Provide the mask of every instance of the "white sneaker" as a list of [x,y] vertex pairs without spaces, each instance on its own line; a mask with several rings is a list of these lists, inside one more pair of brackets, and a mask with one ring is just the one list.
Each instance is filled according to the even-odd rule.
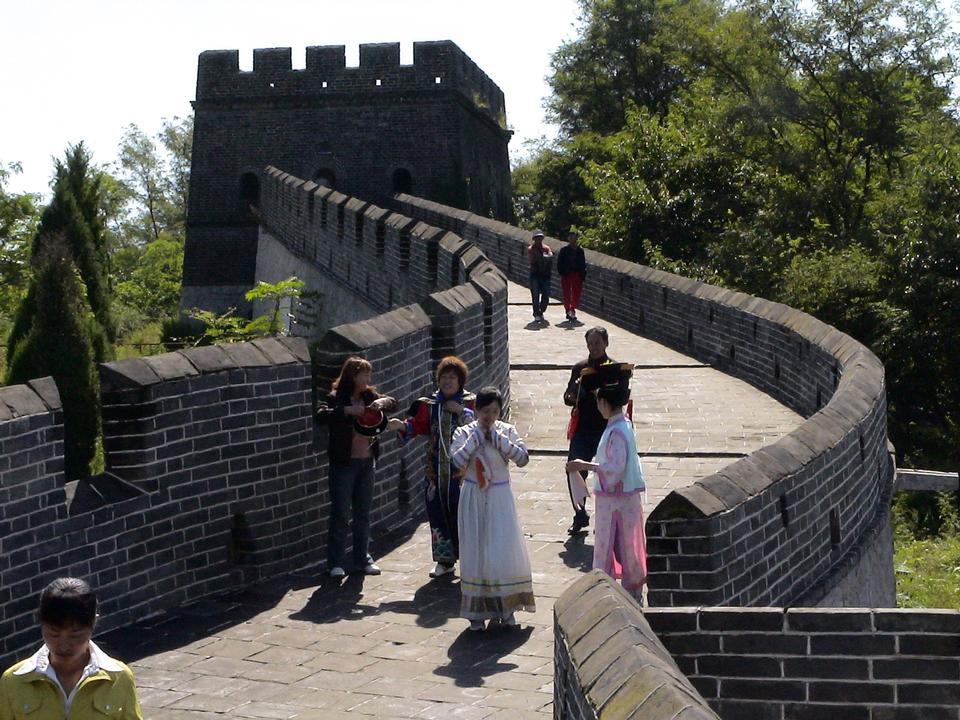
[[344,577],[346,573],[342,567],[336,566],[331,568],[329,572],[330,577],[335,578],[340,578]]
[[505,625],[509,627],[519,627],[519,622],[515,618],[513,612],[508,615],[500,621]]
[[472,620],[470,623],[469,630],[474,632],[485,631],[485,624],[483,620]]
[[434,568],[429,574],[429,577],[434,578],[438,578],[448,574],[452,574],[454,571],[454,565],[447,565],[438,562]]
[[380,575],[382,571],[380,567],[373,562],[368,562],[364,568],[364,575]]

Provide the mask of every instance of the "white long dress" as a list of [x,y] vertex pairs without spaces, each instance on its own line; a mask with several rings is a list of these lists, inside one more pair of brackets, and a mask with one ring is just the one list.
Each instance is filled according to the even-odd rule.
[[535,612],[530,562],[510,485],[508,461],[512,460],[521,467],[527,464],[529,457],[526,449],[514,426],[500,421],[496,422],[488,439],[477,421],[456,429],[453,436],[451,460],[456,467],[465,470],[459,505],[458,520],[460,544],[461,616],[471,620],[506,619],[517,610]]

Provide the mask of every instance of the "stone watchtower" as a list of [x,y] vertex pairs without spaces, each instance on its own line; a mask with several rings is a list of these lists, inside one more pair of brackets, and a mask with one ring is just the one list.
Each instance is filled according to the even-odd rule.
[[344,46],[308,47],[305,70],[292,70],[291,48],[255,49],[252,72],[240,72],[237,50],[207,51],[199,56],[191,178],[181,307],[219,310],[242,303],[242,294],[254,285],[261,172],[268,165],[380,205],[388,205],[391,194],[401,191],[506,221],[512,214],[511,188],[504,98],[502,92],[452,41],[414,42],[413,65],[400,65],[400,43],[360,45],[360,67],[346,67]]

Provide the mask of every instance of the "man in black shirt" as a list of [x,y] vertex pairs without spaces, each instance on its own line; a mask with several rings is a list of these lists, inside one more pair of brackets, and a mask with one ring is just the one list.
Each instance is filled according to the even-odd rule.
[[578,245],[579,235],[575,229],[569,229],[566,234],[567,245],[559,250],[557,262],[557,269],[560,276],[567,321],[575,322],[584,280],[586,276],[586,263],[584,249]]
[[[590,371],[602,365],[615,362],[607,356],[606,351],[609,342],[607,330],[603,327],[597,326],[586,331],[585,336],[588,352],[588,358],[574,365],[564,396],[565,404],[573,407],[575,428],[569,443],[568,460],[594,457],[602,434],[606,426],[606,421],[598,410],[593,392],[599,375]],[[585,505],[585,499],[578,503],[568,477],[568,488],[574,511],[574,519],[567,533],[572,535],[577,534],[589,525],[589,517]],[[587,473],[581,473],[585,479]]]

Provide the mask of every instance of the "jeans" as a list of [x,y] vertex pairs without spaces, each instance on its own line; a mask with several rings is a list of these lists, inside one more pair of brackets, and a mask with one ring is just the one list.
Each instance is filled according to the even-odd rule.
[[[588,461],[594,459],[603,432],[597,434],[587,433],[575,433],[570,442],[567,460],[579,459]],[[573,503],[573,494],[569,487],[569,481],[567,482],[572,505],[576,514],[586,513],[585,507],[578,506]],[[581,471],[581,475],[586,479],[588,474]]]
[[346,541],[352,518],[353,561],[355,567],[363,567],[373,560],[368,552],[370,529],[370,510],[373,496],[374,474],[373,458],[350,459],[349,465],[330,465],[329,486],[331,499],[327,554],[329,570],[334,567],[344,567],[346,551]]
[[538,275],[531,273],[529,276],[529,286],[531,291],[532,301],[533,315],[542,315],[548,307],[551,284],[551,276]]

